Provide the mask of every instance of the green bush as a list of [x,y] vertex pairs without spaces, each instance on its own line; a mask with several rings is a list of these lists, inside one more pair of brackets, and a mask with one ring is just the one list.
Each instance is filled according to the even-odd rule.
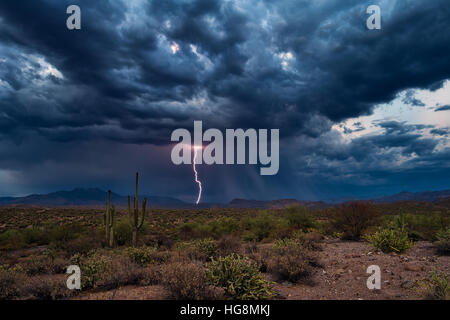
[[442,230],[438,232],[436,236],[437,240],[435,243],[435,245],[440,253],[445,254],[450,254],[450,228],[445,229],[447,230]]
[[212,230],[212,226],[209,224],[202,221],[197,221],[193,222],[190,222],[184,223],[178,227],[178,231],[182,239],[189,239],[208,238],[212,237],[214,234]]
[[98,250],[94,250],[85,255],[76,254],[72,258],[72,263],[79,266],[81,270],[81,289],[98,288],[111,289],[116,288],[122,285],[135,284],[139,283],[142,279],[143,275],[143,269],[140,268],[127,257],[120,255],[112,256],[111,253],[107,254]]
[[190,260],[207,261],[217,256],[217,244],[213,239],[209,238],[204,238],[185,242],[178,243],[177,249],[185,256],[189,257]]
[[406,213],[395,216],[384,216],[384,226],[390,226],[394,224],[401,228],[403,228],[407,231],[410,238],[416,241],[419,240],[426,240],[433,241],[437,240],[436,237],[437,234],[440,230],[448,228],[450,224],[449,218],[445,216],[438,213],[432,214],[410,214]]
[[102,247],[102,244],[104,240],[104,232],[99,233],[98,230],[93,230],[91,233],[81,236],[69,241],[61,243],[56,246],[53,245],[50,247],[58,249],[64,252],[67,257],[70,257],[77,253],[86,254],[91,251]]
[[81,270],[81,290],[85,289],[95,287],[102,277],[103,273],[107,272],[111,264],[111,260],[106,257],[102,255],[97,251],[93,250],[86,255],[76,254],[72,257],[72,263],[79,266]]
[[33,227],[29,229],[25,229],[23,233],[24,239],[24,241],[28,244],[44,245],[49,243],[49,238],[48,234],[46,230],[35,227]]
[[120,246],[131,244],[132,238],[132,230],[128,219],[121,219],[116,222],[114,229],[115,243]]
[[217,252],[217,246],[216,242],[212,239],[208,238],[204,239],[201,239],[194,241],[194,246],[203,254],[208,258],[213,258],[216,256]]
[[227,298],[242,300],[252,300],[269,299],[275,296],[271,283],[265,280],[259,272],[259,266],[253,263],[247,258],[242,258],[239,256],[233,254],[225,257],[220,257],[216,260],[212,260],[208,267],[207,274],[212,285],[223,288]]
[[413,241],[409,239],[407,231],[399,228],[381,228],[373,234],[365,237],[368,242],[376,248],[386,253],[393,252],[400,253],[404,252],[413,246]]
[[245,217],[242,221],[242,226],[247,232],[244,238],[248,241],[256,241],[258,242],[264,239],[269,238],[272,234],[276,234],[278,230],[282,228],[286,221],[274,216],[270,214],[266,211],[258,212],[258,215],[254,217]]
[[12,229],[10,229],[0,234],[0,250],[14,250],[26,247],[27,246],[22,232]]
[[288,225],[294,228],[306,231],[309,229],[315,228],[317,227],[317,223],[309,213],[305,207],[295,205],[287,208],[286,211],[286,218],[288,222]]
[[165,261],[169,257],[164,253],[160,253],[156,248],[143,246],[144,247],[131,247],[124,249],[125,252],[131,260],[141,266],[144,266],[148,264],[160,263]]
[[279,280],[286,280],[294,283],[301,282],[311,282],[310,279],[313,273],[313,267],[318,265],[316,259],[307,248],[304,247],[300,241],[291,239],[284,239],[276,242],[271,250],[268,251],[265,255],[265,262],[267,271],[271,273]]
[[50,244],[55,248],[64,248],[66,244],[70,241],[80,237],[83,233],[83,228],[80,224],[76,223],[71,224],[51,227],[50,229],[46,230],[47,231]]
[[211,231],[215,239],[219,239],[221,237],[225,235],[230,235],[235,233],[239,231],[240,229],[240,224],[238,220],[234,218],[228,217],[223,217],[216,221],[213,221],[210,223]]
[[430,275],[430,278],[424,280],[423,285],[425,289],[425,294],[426,298],[434,300],[450,300],[450,286],[449,277],[444,274],[440,275],[439,273],[434,270]]

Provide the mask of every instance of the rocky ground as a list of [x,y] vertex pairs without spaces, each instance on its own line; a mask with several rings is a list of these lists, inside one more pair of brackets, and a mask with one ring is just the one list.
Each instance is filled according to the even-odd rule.
[[[421,281],[428,277],[430,272],[433,270],[450,275],[450,256],[438,256],[430,242],[419,242],[404,255],[379,253],[366,243],[362,242],[349,242],[337,240],[329,240],[322,244],[323,251],[318,252],[319,260],[322,267],[317,269],[313,279],[314,284],[292,284],[287,282],[276,283],[275,287],[279,293],[280,299],[301,300],[337,299],[354,300],[361,299],[365,300],[382,299],[424,299]],[[149,286],[143,287],[127,286],[118,289],[105,292],[87,293],[80,295],[75,299],[134,299],[138,300],[145,299],[169,299],[167,293],[162,286]],[[367,267],[371,265],[378,265],[381,270],[381,290],[369,290],[366,284],[367,278],[371,275],[366,273]]]

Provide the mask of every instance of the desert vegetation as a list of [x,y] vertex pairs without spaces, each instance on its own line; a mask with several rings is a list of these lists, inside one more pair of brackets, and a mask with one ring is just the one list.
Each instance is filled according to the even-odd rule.
[[[175,210],[147,209],[145,198],[139,210],[136,176],[136,190],[133,205],[123,208],[114,206],[108,195],[106,208],[58,208],[0,207],[0,299],[39,299],[132,298],[131,292],[139,291],[139,295],[151,299],[242,299],[381,298],[365,287],[365,266],[378,263],[388,277],[382,297],[395,299],[414,298],[448,299],[449,249],[450,214],[447,206],[440,204],[419,203],[375,204],[357,202],[317,209],[294,206],[282,209],[261,210],[255,209],[217,209]],[[75,264],[81,268],[81,290],[69,290],[66,286],[66,267]]]

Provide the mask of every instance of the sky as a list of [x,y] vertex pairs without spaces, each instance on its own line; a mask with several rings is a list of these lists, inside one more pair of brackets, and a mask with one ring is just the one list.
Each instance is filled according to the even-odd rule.
[[[198,174],[203,186],[202,202],[225,202],[235,198],[260,199],[296,198],[303,200],[330,200],[354,198],[371,198],[398,192],[450,189],[450,6],[448,0],[388,0],[384,1],[298,0],[132,0],[90,1],[41,0],[37,1],[0,1],[0,196],[18,196],[84,187],[109,188],[121,194],[132,192],[135,172],[140,171],[142,194],[176,197],[192,203],[198,196],[191,165],[174,165],[171,161],[171,132],[179,127],[192,131],[194,120],[202,120],[204,128],[280,129],[280,166],[277,176],[261,176],[256,165],[198,165]],[[74,3],[81,8],[81,30],[68,30],[66,8]],[[378,5],[381,10],[381,30],[367,30],[368,5]]]

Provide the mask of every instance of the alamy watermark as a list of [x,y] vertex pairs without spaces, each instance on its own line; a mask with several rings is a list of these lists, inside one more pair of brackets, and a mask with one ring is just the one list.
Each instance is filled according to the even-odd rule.
[[67,7],[66,12],[66,13],[71,15],[66,19],[66,25],[69,30],[80,30],[81,28],[81,10],[79,6],[77,5],[71,5]]
[[376,289],[379,290],[381,289],[381,271],[379,266],[377,265],[370,265],[367,269],[367,273],[372,275],[368,277],[368,278],[366,282],[367,288],[370,290]]
[[[265,167],[260,167],[260,175],[276,175],[279,169],[279,129],[270,129],[270,154],[268,149],[269,139],[269,129],[248,129],[244,131],[243,129],[225,129],[225,142],[226,148],[224,151],[224,137],[221,131],[215,128],[211,128],[203,132],[202,121],[194,121],[194,137],[192,142],[191,133],[186,129],[180,128],[173,131],[171,137],[171,142],[180,142],[173,147],[171,154],[171,160],[175,165],[186,164],[191,164],[192,154],[194,148],[196,158],[195,163],[200,164],[204,163],[209,165],[216,164],[222,165],[245,164],[248,157],[248,164],[259,164]],[[204,147],[203,142],[210,142]]]
[[366,12],[367,14],[371,14],[367,20],[366,23],[367,29],[372,30],[380,30],[381,28],[381,10],[379,6],[377,5],[371,5],[367,8]]
[[79,266],[77,265],[69,265],[67,269],[66,273],[71,275],[67,278],[66,283],[66,285],[68,289],[73,290],[75,289],[80,290],[81,288],[81,270]]

